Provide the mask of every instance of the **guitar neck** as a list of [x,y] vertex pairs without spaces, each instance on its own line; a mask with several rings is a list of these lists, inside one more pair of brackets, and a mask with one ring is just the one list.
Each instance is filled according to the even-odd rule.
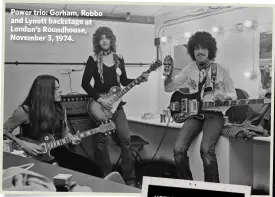
[[[139,77],[134,80],[123,89],[119,92],[116,94],[118,98],[119,99],[129,91],[135,86],[142,80],[142,75],[139,76]],[[149,73],[152,71],[149,69],[144,73]]]
[[202,107],[202,109],[206,109],[218,107],[235,106],[247,105],[256,104],[264,104],[271,103],[271,99],[240,99],[238,100],[227,100],[222,103],[216,102],[203,102]]
[[[51,149],[68,144],[72,142],[72,140],[68,138],[64,138],[54,141],[46,143],[46,146]],[[81,138],[85,138],[89,136],[93,135],[101,131],[100,130],[99,128],[95,128],[95,129],[88,130],[74,135],[72,136],[75,136],[81,139]]]

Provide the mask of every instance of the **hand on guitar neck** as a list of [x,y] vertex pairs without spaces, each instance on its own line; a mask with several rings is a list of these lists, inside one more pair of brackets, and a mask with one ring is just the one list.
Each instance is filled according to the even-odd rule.
[[226,100],[232,100],[232,98],[226,95],[220,94],[216,94],[213,99],[215,101],[219,103],[222,103]]
[[143,78],[139,81],[140,82],[136,84],[139,85],[140,84],[148,81],[149,73],[143,72],[141,76]]
[[73,145],[77,145],[80,144],[81,140],[78,136],[78,134],[81,132],[77,131],[76,135],[71,135],[73,134],[69,133],[65,136],[65,138],[69,138],[72,142]]

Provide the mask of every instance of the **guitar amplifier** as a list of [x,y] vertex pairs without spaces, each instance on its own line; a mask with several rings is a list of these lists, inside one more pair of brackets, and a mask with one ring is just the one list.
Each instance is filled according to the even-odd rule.
[[93,98],[85,94],[78,94],[76,95],[62,95],[61,98],[64,105],[66,109],[68,118],[69,117],[77,117],[88,116],[87,107],[89,100]]
[[[82,132],[86,131],[92,129],[99,127],[91,120],[92,119],[88,116],[84,116],[82,117],[68,117],[68,125],[70,130],[74,135],[77,131]],[[90,159],[94,159],[94,155],[95,147],[94,149],[95,144],[94,140],[93,135],[92,135],[85,138],[82,138],[80,145],[76,146],[74,152]]]

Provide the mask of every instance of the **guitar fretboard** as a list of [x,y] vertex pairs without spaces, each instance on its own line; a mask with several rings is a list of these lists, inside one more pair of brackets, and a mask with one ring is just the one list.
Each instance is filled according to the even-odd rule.
[[[119,92],[116,95],[118,101],[124,94],[125,94],[130,90],[142,80],[142,75],[139,76],[139,77],[134,80],[123,89]],[[161,62],[159,61],[158,61],[157,62],[152,65],[154,66],[152,66],[146,71],[145,72],[145,73],[149,73],[153,71],[155,68],[153,67],[157,67],[161,66]]]
[[[118,98],[120,98],[135,86],[142,80],[142,75],[141,75],[136,79],[134,80],[123,89],[119,92],[116,94]],[[150,70],[150,69],[145,72],[149,73],[151,72]]]
[[[50,149],[51,149],[61,146],[68,144],[72,142],[73,141],[68,138],[63,138],[61,139],[47,143],[46,144],[47,148]],[[72,136],[76,136],[80,138],[84,138],[97,133],[102,131],[99,130],[101,130],[100,128],[96,128],[94,129],[88,130],[81,133],[79,133]]]
[[204,109],[227,106],[238,106],[243,105],[260,104],[264,104],[271,103],[271,99],[240,99],[238,100],[227,100],[222,103],[216,102],[203,102],[202,107],[202,109]]

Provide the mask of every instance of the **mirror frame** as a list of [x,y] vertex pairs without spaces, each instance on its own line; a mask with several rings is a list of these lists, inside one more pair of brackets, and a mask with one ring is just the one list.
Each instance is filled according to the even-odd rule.
[[[266,32],[272,32],[272,39],[274,39],[273,37],[272,24],[267,24],[260,26],[255,29],[254,36],[254,65],[256,69],[256,66],[260,66],[260,55],[259,57],[260,49],[260,34]],[[271,56],[271,62],[272,60],[273,56],[272,58]]]
[[[261,75],[260,58],[260,34],[266,32],[272,32],[272,39],[274,39],[273,34],[272,24],[271,23],[269,24],[265,24],[258,27],[254,30],[254,36],[253,40],[254,44],[254,63],[253,67],[257,70],[259,83],[262,84],[261,79]],[[271,56],[271,62],[273,62],[273,56]],[[258,72],[259,70],[260,72],[259,74]],[[257,69],[258,67],[260,69]],[[272,71],[272,68],[271,69]]]

